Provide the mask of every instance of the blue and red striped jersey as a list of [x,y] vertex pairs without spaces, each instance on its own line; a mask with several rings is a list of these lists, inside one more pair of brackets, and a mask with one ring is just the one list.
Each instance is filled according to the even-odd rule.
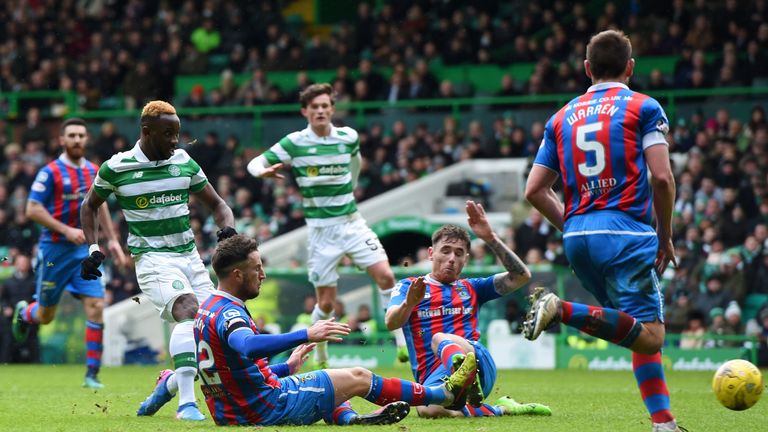
[[550,118],[545,128],[544,138],[533,163],[556,171],[563,179],[565,200],[565,221],[571,216],[598,210],[614,210],[621,211],[642,222],[650,224],[652,216],[652,194],[648,178],[644,150],[653,145],[667,143],[665,137],[669,128],[668,120],[664,111],[656,100],[648,96],[631,90],[624,84],[612,82],[592,85],[585,94],[571,101]]
[[[80,207],[100,167],[87,160],[83,159],[79,167],[74,165],[63,153],[59,158],[49,163],[40,169],[32,185],[28,200],[38,202],[44,206],[53,218],[71,227],[80,228]],[[67,242],[66,238],[57,232],[53,232],[46,227],[42,227],[41,242]]]
[[[480,337],[478,329],[478,310],[481,305],[500,296],[495,290],[493,284],[494,276],[483,278],[460,279],[452,284],[443,284],[425,275],[426,290],[424,298],[413,310],[407,322],[402,327],[407,343],[412,371],[415,379],[421,383],[440,365],[440,359],[433,354],[430,341],[435,333],[448,333],[457,335],[471,341],[478,341]],[[405,300],[410,286],[416,278],[412,277],[399,281],[393,290],[389,307],[402,304]]]
[[280,382],[268,365],[268,360],[264,358],[255,361],[242,355],[231,347],[227,342],[229,333],[247,324],[255,334],[259,333],[255,324],[241,300],[221,291],[216,291],[202,304],[197,313],[194,324],[194,332],[201,389],[216,425],[257,424],[275,407],[263,396],[275,388],[280,388]]

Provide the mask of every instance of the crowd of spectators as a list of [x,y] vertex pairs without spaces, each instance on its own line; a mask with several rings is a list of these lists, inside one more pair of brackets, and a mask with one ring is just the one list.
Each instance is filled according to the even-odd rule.
[[[472,89],[448,80],[439,83],[432,71],[442,65],[535,63],[534,71],[526,81],[517,82],[509,74],[500,81],[498,95],[578,92],[587,84],[582,62],[589,35],[610,27],[619,27],[632,37],[636,56],[675,56],[679,59],[673,75],[656,70],[638,80],[645,89],[724,87],[767,83],[768,73],[768,21],[766,1],[682,1],[568,2],[564,0],[497,2],[493,1],[465,2],[430,0],[407,2],[359,2],[353,19],[333,24],[326,38],[310,32],[310,23],[295,25],[282,16],[288,1],[239,2],[232,0],[168,0],[150,3],[137,0],[10,0],[0,6],[0,20],[7,24],[0,31],[0,91],[59,90],[76,92],[81,109],[119,107],[122,95],[128,108],[138,106],[152,97],[190,106],[253,105],[296,101],[297,90],[310,83],[306,70],[337,69],[334,85],[342,100],[396,100],[472,94]],[[216,73],[223,69],[220,87],[208,93],[198,85],[187,95],[175,95],[175,77],[182,75]],[[281,89],[267,80],[267,71],[297,70],[296,89]],[[251,73],[251,79],[239,87],[232,76]],[[376,70],[382,67],[392,71],[388,79]]]
[[[695,334],[700,327],[722,334],[768,333],[768,306],[764,306],[750,325],[733,317],[742,312],[751,294],[768,296],[768,125],[762,105],[753,108],[749,118],[735,119],[723,108],[710,118],[698,113],[675,122],[669,135],[671,153],[685,155],[683,164],[674,167],[677,180],[677,199],[674,212],[675,244],[679,265],[662,276],[668,302],[667,321],[670,331]],[[465,127],[448,115],[440,129],[432,130],[424,123],[410,129],[399,119],[388,125],[376,124],[360,131],[361,152],[364,157],[359,185],[354,193],[361,201],[465,159],[491,157],[532,157],[541,138],[541,121],[524,128],[510,117],[500,116],[492,130],[485,131],[478,121],[467,121]],[[253,149],[242,150],[235,136],[227,137],[224,144],[215,132],[208,133],[203,141],[186,149],[200,162],[210,179],[235,214],[237,230],[264,241],[304,225],[300,194],[290,175],[283,179],[255,179],[244,168],[254,153]],[[34,257],[38,228],[25,216],[24,207],[31,182],[40,166],[57,155],[56,136],[40,126],[37,109],[31,108],[19,144],[3,142],[0,163],[0,243],[4,255],[12,258],[4,263],[8,269],[18,256]],[[558,233],[533,209],[502,234],[506,241],[528,264],[567,264]],[[193,200],[191,207],[192,224],[203,259],[209,259],[215,243],[215,224],[201,206]],[[139,291],[131,270],[110,269],[107,288],[110,302],[132,297]],[[128,141],[107,121],[98,135],[92,137],[91,158],[97,162],[104,161],[103,148],[124,149]],[[472,246],[470,264],[494,264],[493,256],[481,244]],[[120,211],[112,211],[124,239],[128,234]],[[425,260],[424,249],[409,258],[414,265]]]
[[[5,1],[0,13],[7,25],[0,29],[0,90],[77,90],[82,106],[95,109],[106,97],[122,94],[137,105],[149,98],[174,99],[174,78],[180,74],[205,73],[213,55],[229,55],[220,90],[207,94],[198,87],[181,103],[190,106],[274,103],[288,100],[265,76],[268,70],[336,68],[334,84],[340,100],[390,100],[458,95],[450,82],[438,82],[430,69],[440,64],[537,62],[529,82],[516,83],[506,76],[500,94],[584,91],[586,84],[581,67],[587,37],[594,31],[617,25],[632,35],[637,55],[679,55],[674,77],[652,72],[643,88],[657,89],[759,84],[767,73],[768,28],[765,1],[740,2],[631,2],[630,13],[619,13],[611,1],[593,16],[583,3],[552,2],[475,2],[471,5],[443,1],[392,2],[375,9],[361,2],[355,23],[337,25],[328,39],[303,37],[302,29],[288,27],[280,13],[282,2],[165,1],[154,4],[134,0],[94,1]],[[763,308],[749,325],[735,316],[746,308],[750,294],[768,294],[768,128],[763,108],[757,106],[749,118],[735,119],[724,108],[711,118],[696,113],[673,124],[670,133],[671,151],[687,155],[685,166],[677,166],[678,198],[675,207],[675,246],[680,265],[664,274],[670,330],[695,335],[704,327],[721,334],[762,334],[763,347],[768,330],[768,312]],[[409,129],[403,121],[373,125],[359,132],[364,162],[356,197],[365,200],[461,160],[488,157],[532,157],[542,137],[543,123],[517,124],[512,117],[500,116],[488,131],[470,117],[464,126],[449,114],[439,129],[422,124]],[[213,131],[187,150],[200,162],[214,185],[235,213],[238,230],[264,241],[304,224],[300,196],[293,180],[251,178],[244,167],[255,151],[240,145],[237,135],[222,136]],[[6,277],[15,273],[15,261],[34,255],[38,229],[25,215],[24,206],[31,183],[39,167],[59,153],[56,134],[43,120],[48,105],[26,109],[16,137],[0,134],[0,249],[9,259],[0,265]],[[519,225],[506,230],[505,239],[529,264],[551,263],[567,265],[557,233],[533,211]],[[91,157],[97,163],[130,146],[134,137],[124,136],[107,121],[92,138]],[[199,205],[192,202],[192,224],[202,256],[207,260],[215,241],[215,225]],[[129,298],[138,291],[132,272],[110,269],[108,302]],[[492,255],[480,245],[472,249],[472,263],[493,263]],[[242,86],[234,85],[231,74],[249,72],[253,78]],[[375,69],[379,66],[392,67],[390,82]],[[297,74],[297,90],[309,83],[306,73]],[[127,237],[121,211],[113,214]],[[720,59],[706,62],[712,52]]]

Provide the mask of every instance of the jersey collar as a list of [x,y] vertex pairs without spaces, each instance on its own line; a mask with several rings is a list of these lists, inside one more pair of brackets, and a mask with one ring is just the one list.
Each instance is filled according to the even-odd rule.
[[322,136],[322,137],[316,134],[311,127],[312,126],[308,124],[306,130],[309,137],[315,139],[322,139],[326,138],[326,139],[334,135],[336,128],[332,123],[330,126],[330,132],[328,136]]
[[240,299],[224,291],[217,289],[214,291],[214,295],[218,295],[219,296],[224,297],[236,303],[241,306],[245,306],[243,301]]
[[431,273],[430,273],[425,276],[425,282],[441,286],[450,286],[452,287],[457,285],[458,280],[453,282],[449,284],[445,284],[431,277]]
[[66,154],[67,153],[62,153],[58,158],[64,165],[77,169],[85,167],[86,163],[85,157],[81,158],[81,159],[79,164],[77,164],[69,158]]
[[616,82],[605,82],[590,86],[587,92],[592,92],[604,90],[612,88],[616,88],[616,87],[628,90],[628,86],[622,83]]
[[145,155],[141,149],[140,144],[141,140],[138,140],[135,145],[134,148],[134,155],[135,159],[139,162],[150,162],[150,161],[146,155]]

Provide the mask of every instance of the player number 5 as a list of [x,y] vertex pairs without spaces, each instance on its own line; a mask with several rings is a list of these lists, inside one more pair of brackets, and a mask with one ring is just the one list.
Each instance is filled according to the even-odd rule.
[[586,134],[601,131],[603,127],[603,122],[597,122],[578,126],[576,129],[576,143],[577,147],[585,152],[594,152],[595,158],[595,165],[589,165],[586,161],[579,164],[578,169],[580,174],[585,177],[594,176],[598,175],[604,170],[606,166],[604,145],[598,141],[586,139]]

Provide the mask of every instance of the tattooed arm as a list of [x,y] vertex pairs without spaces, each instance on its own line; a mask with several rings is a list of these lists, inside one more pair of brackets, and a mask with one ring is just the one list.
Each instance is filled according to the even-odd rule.
[[494,280],[495,291],[501,295],[505,295],[510,293],[524,285],[530,280],[531,274],[528,268],[512,250],[502,242],[498,236],[492,230],[488,222],[482,205],[477,204],[472,201],[468,201],[466,207],[468,218],[468,223],[473,232],[486,243],[501,261],[507,272],[495,275]]
[[487,243],[496,256],[501,260],[503,266],[507,269],[507,273],[500,273],[495,275],[494,280],[494,287],[497,293],[504,295],[508,294],[528,283],[531,278],[531,274],[528,268],[516,254],[495,235],[493,240]]

